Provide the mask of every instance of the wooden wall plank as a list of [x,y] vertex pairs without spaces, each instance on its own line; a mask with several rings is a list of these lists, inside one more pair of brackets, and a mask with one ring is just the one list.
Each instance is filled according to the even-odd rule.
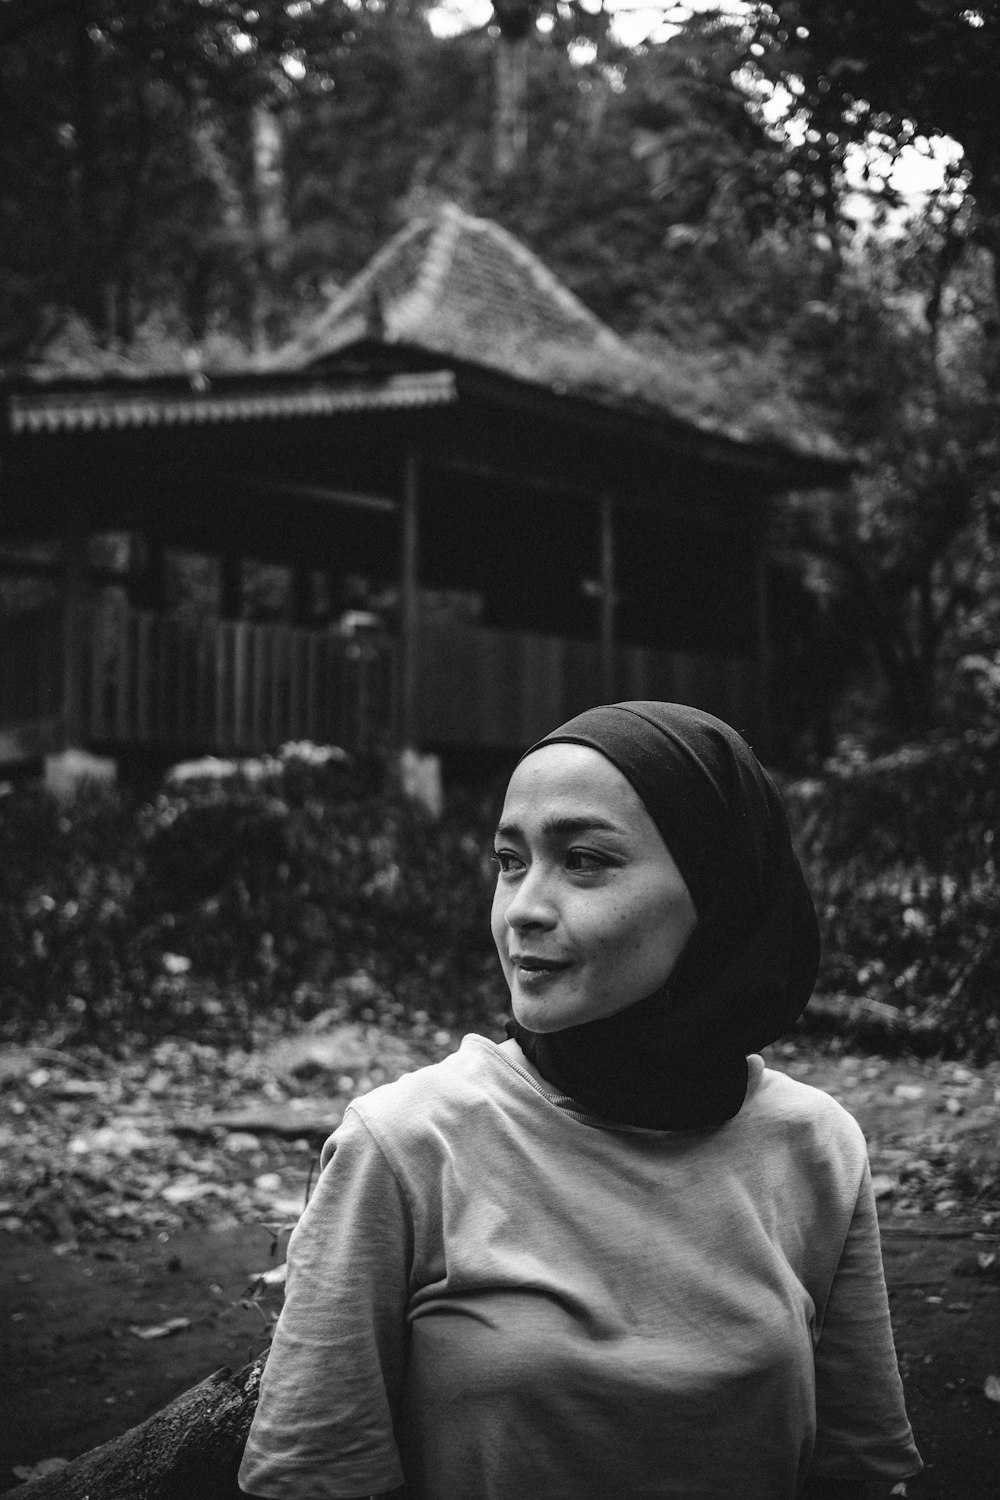
[[[91,616],[79,646],[87,669],[83,683],[88,738],[103,745],[143,743],[228,754],[263,754],[292,739],[338,744],[350,751],[392,742],[398,710],[398,648],[390,640],[346,637],[333,627],[320,633],[286,625],[204,620],[196,626],[149,612],[123,609],[111,618],[111,636],[106,640],[108,617]],[[418,741],[423,748],[484,745],[515,749],[532,741],[601,698],[599,643],[469,626],[424,622],[421,628]],[[750,734],[759,688],[753,662],[620,646],[616,669],[621,697],[686,701],[714,712]],[[60,690],[60,617],[54,612],[51,621],[16,622],[5,632],[0,660],[0,728],[34,721]]]

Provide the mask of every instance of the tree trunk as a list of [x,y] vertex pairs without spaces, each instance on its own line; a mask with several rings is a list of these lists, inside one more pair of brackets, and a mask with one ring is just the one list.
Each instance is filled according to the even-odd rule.
[[241,260],[247,277],[246,300],[242,321],[252,347],[257,350],[264,347],[264,313],[254,204],[248,202],[226,153],[226,143],[222,132],[209,107],[203,101],[193,120],[191,138],[198,161],[205,178],[215,188],[220,216],[232,246]]
[[278,116],[261,103],[252,107],[250,119],[252,143],[258,296],[259,305],[254,332],[255,351],[263,351],[267,344],[267,317],[277,299],[280,263],[287,252],[289,227],[286,209],[282,134]]
[[527,79],[528,37],[510,39],[502,35],[495,46],[495,123],[494,164],[496,176],[503,182],[520,170],[527,151]]
[[258,243],[266,269],[273,275],[277,260],[287,245],[289,229],[286,207],[282,133],[278,116],[264,105],[257,103],[251,111],[255,201]]
[[235,1374],[224,1367],[136,1427],[74,1460],[64,1468],[14,1489],[5,1500],[124,1500],[241,1500],[236,1477],[258,1396],[261,1373],[267,1356],[267,1351]]

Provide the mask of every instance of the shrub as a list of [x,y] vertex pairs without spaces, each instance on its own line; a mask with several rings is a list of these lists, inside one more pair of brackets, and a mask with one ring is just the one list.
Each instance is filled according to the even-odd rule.
[[818,989],[852,996],[863,995],[895,1006],[911,1018],[934,1019],[953,1050],[976,1056],[996,1055],[1000,1038],[1000,890],[997,880],[997,832],[1000,828],[1000,734],[993,732],[923,743],[871,762],[847,761],[831,765],[822,780],[791,783],[784,790],[796,840],[816,901],[825,940]]
[[[92,792],[63,810],[40,792],[18,791],[0,800],[0,1000],[3,1035],[17,1040],[46,1027],[68,1041],[85,1037],[107,1045],[128,1033],[245,1037],[259,1016],[307,1018],[335,1002],[351,1018],[399,1023],[419,1015],[432,1025],[495,1028],[507,1001],[488,930],[490,808],[453,793],[443,818],[434,823],[412,804],[382,792],[338,758],[321,763],[292,755],[263,763],[255,773],[171,784],[143,803],[120,791]],[[819,991],[885,1001],[910,1018],[934,1017],[952,1052],[995,1056],[1000,1038],[1000,916],[995,839],[1000,823],[1000,734],[971,736],[916,746],[880,760],[834,763],[820,779],[787,783],[783,790],[824,933]]]
[[58,1027],[66,1039],[82,1036],[107,1041],[128,1031],[241,1033],[256,1014],[286,1010],[305,1016],[324,1007],[332,981],[363,971],[375,984],[357,990],[365,1017],[381,1004],[400,1016],[423,1010],[448,1027],[492,1017],[504,1004],[489,936],[488,822],[472,804],[454,806],[436,823],[410,803],[376,793],[337,764],[311,767],[294,760],[267,763],[265,774],[183,783],[141,804],[116,791],[90,793],[62,812],[41,793],[14,793],[0,802],[0,994],[5,1034],[18,1037],[42,1024]]

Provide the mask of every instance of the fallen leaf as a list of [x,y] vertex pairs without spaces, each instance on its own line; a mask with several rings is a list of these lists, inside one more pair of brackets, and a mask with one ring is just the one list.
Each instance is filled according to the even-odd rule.
[[174,1317],[161,1324],[141,1326],[137,1325],[129,1325],[129,1331],[138,1338],[146,1340],[167,1337],[190,1326],[191,1320],[185,1317]]
[[987,1378],[984,1385],[984,1393],[987,1399],[1000,1403],[1000,1377],[995,1374],[991,1374]]
[[53,1098],[64,1100],[71,1100],[80,1098],[99,1097],[107,1091],[107,1084],[99,1080],[67,1079],[54,1086],[50,1092]]
[[249,1281],[250,1289],[261,1289],[265,1287],[284,1285],[287,1277],[287,1262],[262,1272],[252,1274]]
[[182,1179],[174,1183],[169,1184],[161,1189],[160,1196],[169,1203],[176,1206],[190,1202],[209,1195],[218,1194],[220,1190],[217,1184],[204,1182],[199,1180]]
[[260,1137],[256,1134],[244,1131],[233,1131],[226,1135],[223,1144],[225,1149],[230,1152],[239,1153],[250,1152],[259,1150],[261,1145]]

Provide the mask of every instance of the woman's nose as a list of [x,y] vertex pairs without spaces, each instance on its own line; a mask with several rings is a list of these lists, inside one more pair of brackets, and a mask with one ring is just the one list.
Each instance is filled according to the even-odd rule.
[[555,913],[544,874],[536,865],[528,869],[518,883],[505,910],[505,921],[514,930],[530,927],[551,927],[555,921]]

